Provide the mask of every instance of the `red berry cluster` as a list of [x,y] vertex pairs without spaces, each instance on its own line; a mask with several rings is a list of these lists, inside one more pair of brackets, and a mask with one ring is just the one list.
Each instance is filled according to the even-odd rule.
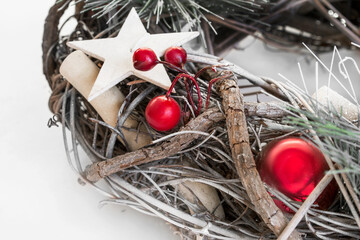
[[134,68],[140,71],[148,71],[155,67],[158,63],[162,63],[166,65],[170,64],[175,66],[178,68],[183,68],[186,62],[187,58],[187,54],[185,50],[181,47],[171,47],[166,50],[165,55],[164,53],[165,62],[160,61],[153,50],[149,48],[140,48],[135,51],[133,55],[133,60]]
[[[167,131],[173,129],[178,123],[180,119],[181,115],[181,110],[179,105],[174,99],[169,96],[174,86],[175,81],[174,81],[167,94],[155,97],[151,100],[146,108],[145,112],[145,116],[147,121],[151,127],[158,131]],[[158,60],[157,56],[153,50],[149,48],[140,48],[135,51],[133,55],[133,60],[134,68],[140,71],[148,71],[155,67],[157,64],[161,63],[172,68],[176,70],[183,67],[186,62],[187,55],[185,50],[180,47],[171,47],[166,50],[164,57],[166,62]]]
[[[174,128],[179,122],[181,115],[181,110],[179,105],[170,95],[177,81],[183,78],[187,93],[187,98],[196,116],[200,113],[202,104],[200,89],[196,80],[201,74],[201,73],[210,68],[216,70],[212,67],[206,67],[199,71],[194,77],[186,71],[184,70],[184,66],[187,60],[187,53],[182,47],[171,47],[166,50],[164,57],[165,61],[159,60],[153,50],[149,48],[140,48],[135,51],[133,55],[133,62],[134,68],[140,71],[148,71],[154,68],[159,63],[179,73],[172,83],[166,95],[157,96],[150,101],[145,111],[145,116],[147,121],[151,127],[158,131],[168,131]],[[206,106],[207,109],[210,96],[211,87],[214,82],[229,76],[228,75],[213,79],[212,79],[209,84]],[[193,86],[195,86],[198,97],[198,105],[196,108],[192,97],[193,93]],[[188,109],[187,105],[184,105],[184,112],[186,113]]]

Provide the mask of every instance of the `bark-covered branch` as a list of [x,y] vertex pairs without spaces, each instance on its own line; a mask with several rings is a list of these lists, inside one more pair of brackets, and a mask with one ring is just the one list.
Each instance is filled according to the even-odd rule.
[[[166,158],[176,154],[185,148],[201,135],[190,133],[192,134],[187,133],[174,136],[167,141],[157,146],[155,146],[144,148],[118,156],[108,160],[92,164],[85,169],[86,178],[90,181],[95,182],[105,177],[130,167]],[[206,111],[197,117],[193,119],[184,127],[179,131],[200,131],[205,132],[217,122],[225,119],[223,115],[217,108],[213,108]]]
[[[277,207],[270,196],[267,192],[257,170],[249,142],[249,138],[244,107],[243,97],[235,81],[231,79],[224,79],[217,86],[220,94],[223,100],[223,106],[226,117],[226,123],[232,156],[241,181],[246,190],[251,201],[255,206],[256,210],[270,229],[278,236],[287,225],[289,221]],[[300,234],[296,231],[294,231],[289,239],[301,239]]]

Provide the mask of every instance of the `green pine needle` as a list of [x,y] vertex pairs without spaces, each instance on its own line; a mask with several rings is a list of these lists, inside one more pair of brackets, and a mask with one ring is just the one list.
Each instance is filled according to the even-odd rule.
[[[206,18],[205,14],[211,14],[221,18],[228,15],[235,16],[242,15],[246,18],[259,12],[265,6],[271,5],[275,1],[255,0],[250,1],[240,0],[220,0],[216,1],[202,0],[81,0],[77,2],[84,2],[84,12],[91,10],[95,12],[94,17],[102,17],[110,14],[108,22],[120,15],[120,12],[128,11],[132,7],[136,7],[141,18],[146,20],[149,27],[150,21],[154,15],[155,17],[157,25],[162,20],[168,28],[174,31],[180,31],[183,26],[182,22],[186,23],[191,30],[199,30],[201,20],[205,20],[211,27],[211,23]],[[169,18],[171,22],[167,22]]]

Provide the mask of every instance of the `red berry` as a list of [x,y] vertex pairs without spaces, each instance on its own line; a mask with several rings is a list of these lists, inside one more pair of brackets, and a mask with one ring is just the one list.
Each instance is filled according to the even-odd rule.
[[[259,174],[264,182],[273,187],[295,201],[303,202],[310,194],[323,177],[326,171],[329,169],[324,156],[313,144],[300,138],[290,137],[279,140],[270,142],[263,151],[261,158],[258,163]],[[316,201],[320,208],[327,209],[335,199],[337,192],[336,183],[332,181]],[[279,200],[274,201],[278,207],[285,211],[292,212],[288,207]]]
[[178,67],[182,68],[186,62],[187,58],[187,54],[185,50],[181,47],[171,47],[167,49],[164,55],[165,61],[170,63]]
[[145,116],[147,121],[151,127],[158,131],[166,131],[170,130],[175,127],[178,123],[180,119],[181,113],[180,107],[176,101],[173,98],[162,95],[154,98],[150,101],[146,108],[145,112]]
[[140,48],[136,50],[133,55],[133,64],[135,69],[142,71],[146,71],[150,70],[156,66],[158,62],[158,59],[155,53],[152,49],[148,48]]

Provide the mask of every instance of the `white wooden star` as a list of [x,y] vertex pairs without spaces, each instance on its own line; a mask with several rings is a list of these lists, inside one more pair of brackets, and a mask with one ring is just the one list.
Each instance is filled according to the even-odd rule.
[[117,37],[113,38],[78,41],[68,42],[68,46],[72,48],[82,50],[83,52],[104,62],[96,81],[89,95],[88,100],[90,101],[118,83],[131,75],[135,75],[140,78],[150,82],[165,89],[169,89],[171,82],[169,77],[163,65],[159,64],[149,71],[139,71],[134,68],[132,60],[133,52],[139,48],[144,47],[152,48],[158,57],[163,55],[167,48],[174,46],[178,46],[183,44],[198,36],[199,32],[183,32],[177,33],[155,34],[152,35],[147,32],[134,8],[132,8],[121,29]]

